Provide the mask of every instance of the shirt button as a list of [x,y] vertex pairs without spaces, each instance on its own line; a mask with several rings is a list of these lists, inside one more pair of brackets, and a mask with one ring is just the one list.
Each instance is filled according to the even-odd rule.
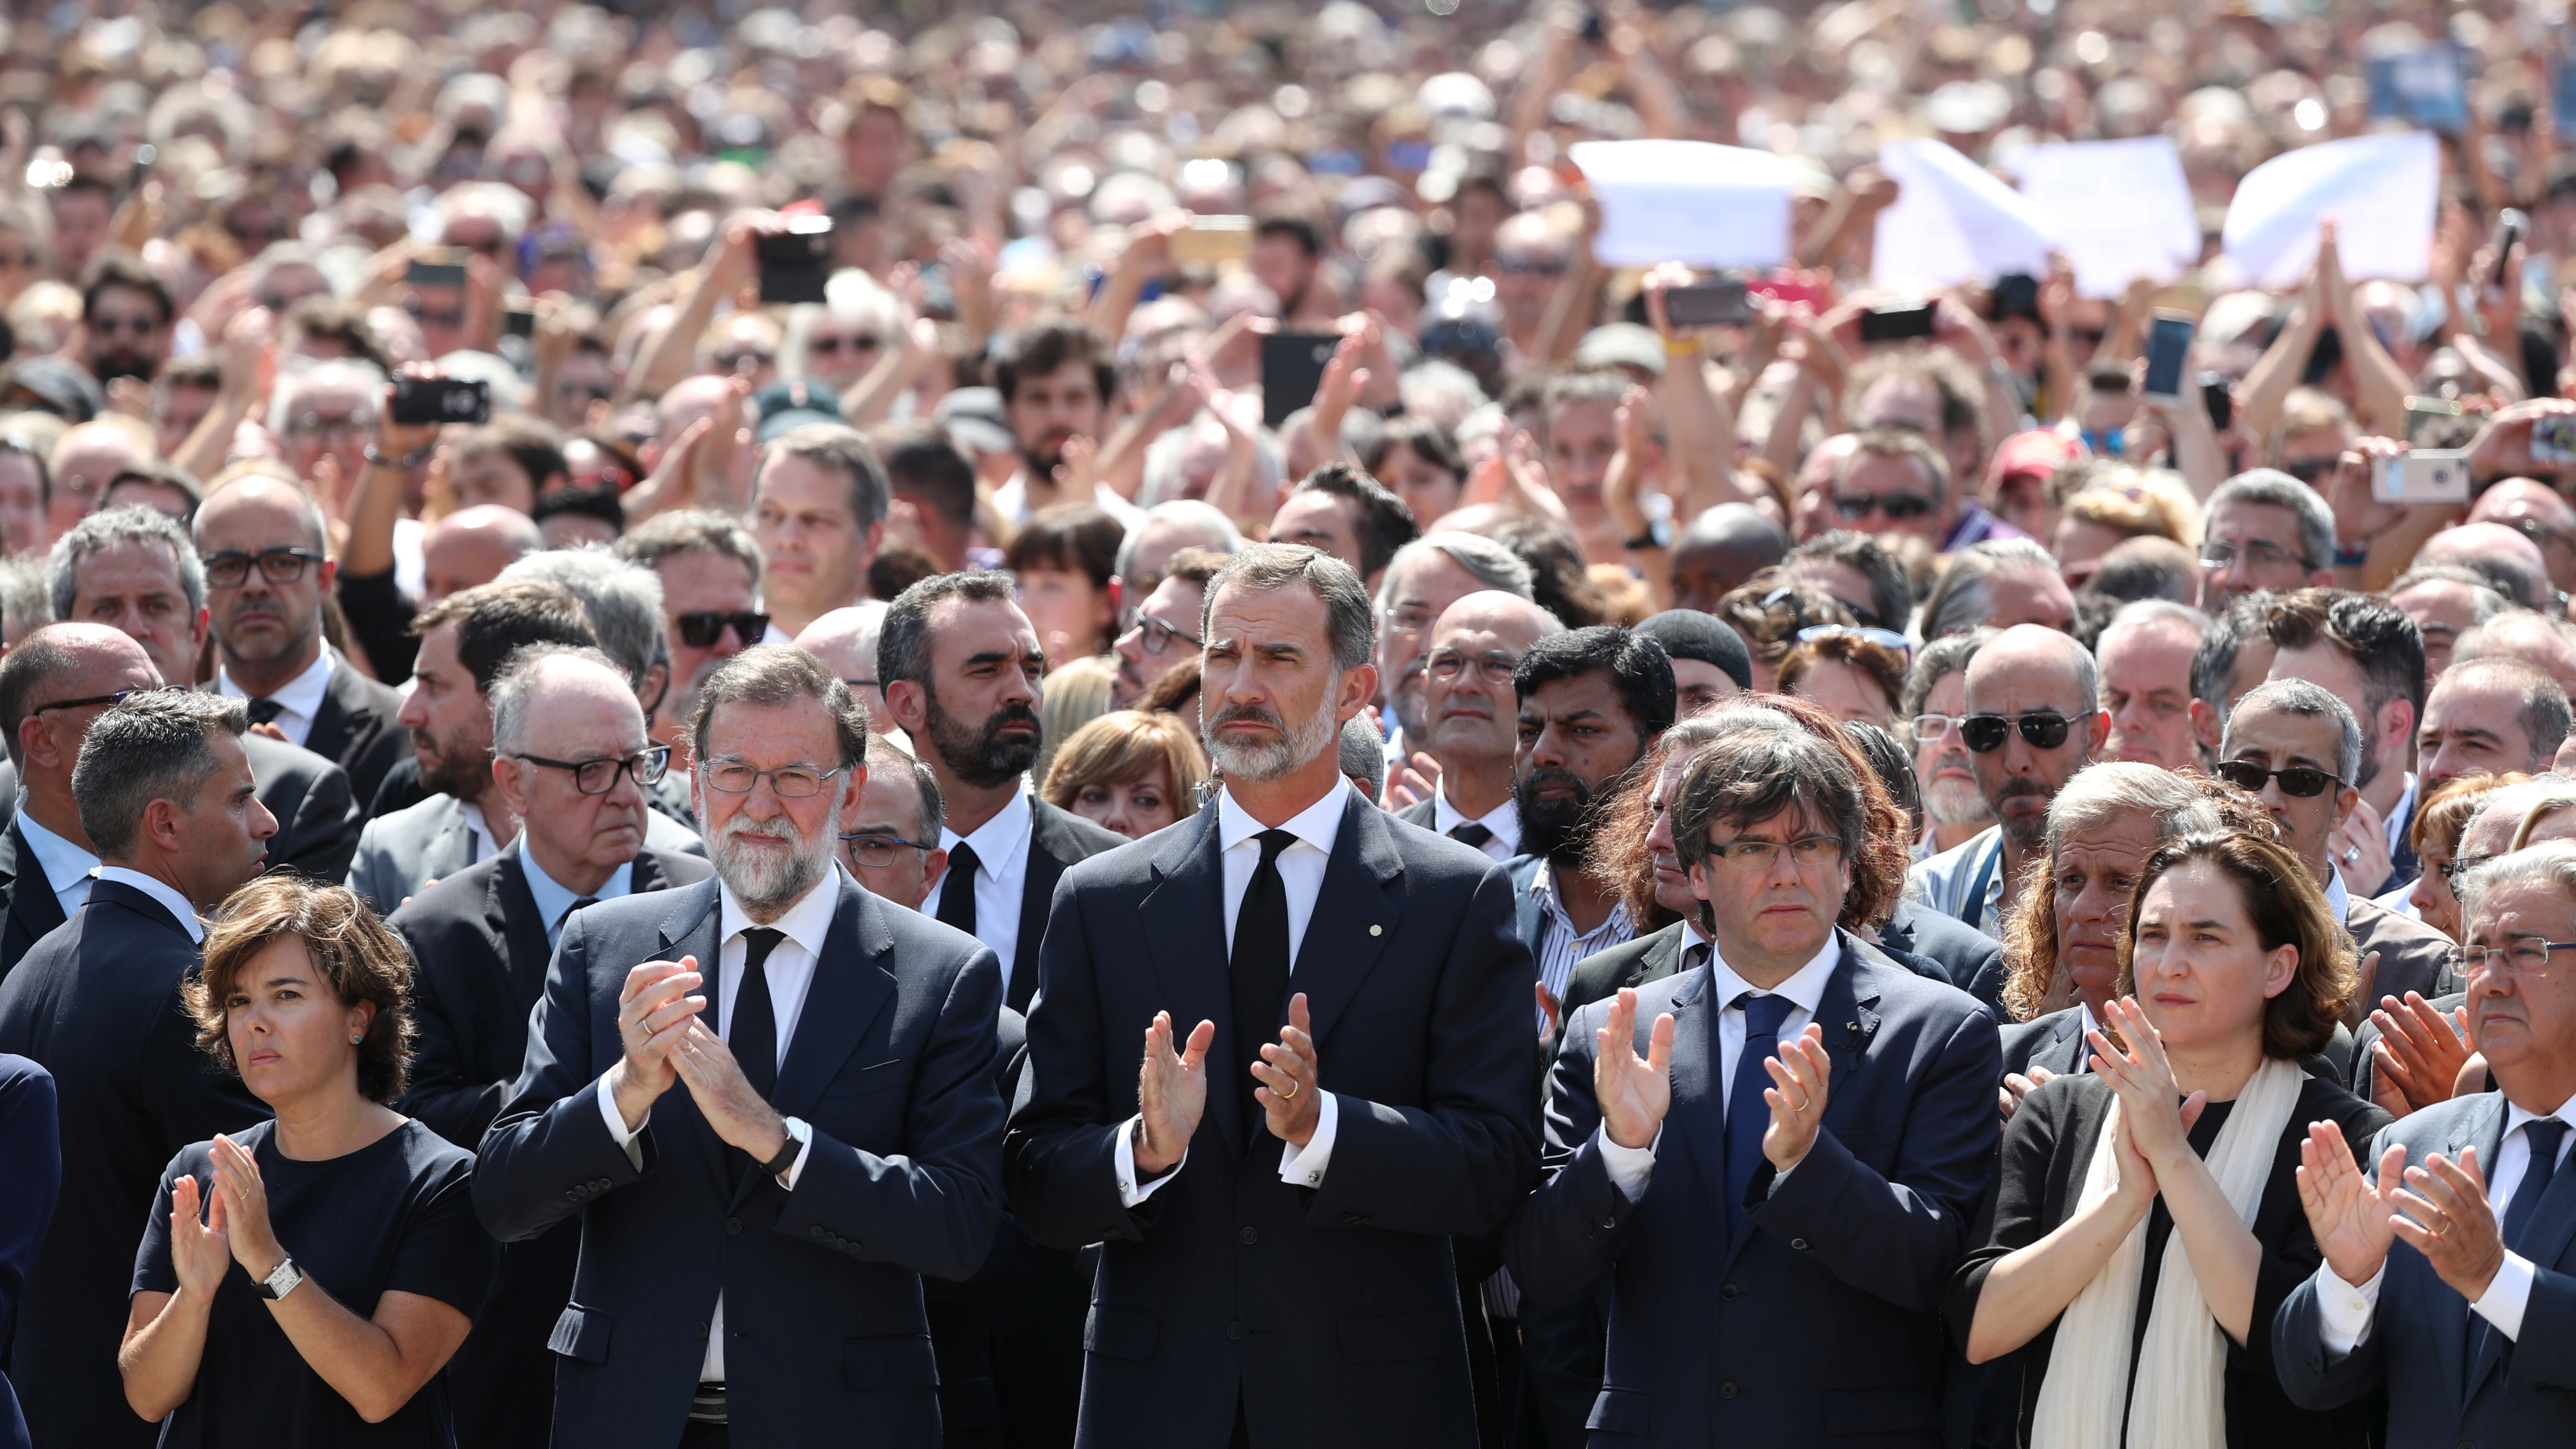
[[1243,1226],[1238,1233],[1239,1241],[1246,1246],[1251,1246],[1256,1244],[1258,1240],[1257,1230],[1251,1226]]
[[1794,1251],[1804,1252],[1809,1251],[1810,1246],[1807,1240],[1800,1238],[1793,1238],[1790,1245]]
[[1600,1228],[1605,1231],[1615,1229],[1617,1225],[1616,1217],[1606,1217],[1601,1221]]
[[1726,1400],[1731,1400],[1738,1396],[1738,1387],[1734,1381],[1722,1381],[1718,1390],[1720,1398]]
[[809,1236],[817,1240],[822,1240],[827,1236],[824,1227],[817,1225],[809,1228]]
[[741,1220],[737,1217],[729,1217],[725,1223],[725,1230],[730,1235],[739,1235],[742,1229]]

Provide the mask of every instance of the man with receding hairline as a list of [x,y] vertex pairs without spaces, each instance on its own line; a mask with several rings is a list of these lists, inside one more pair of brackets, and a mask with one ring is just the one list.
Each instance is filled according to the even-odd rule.
[[433,604],[456,592],[490,582],[518,558],[545,547],[537,525],[523,512],[494,503],[460,509],[429,526],[422,537],[423,581],[421,604]]
[[2543,671],[2519,659],[2490,658],[2454,663],[2429,694],[2416,743],[2421,789],[2427,791],[2462,775],[2474,773],[2543,772],[2570,731],[2570,704],[2564,691]]

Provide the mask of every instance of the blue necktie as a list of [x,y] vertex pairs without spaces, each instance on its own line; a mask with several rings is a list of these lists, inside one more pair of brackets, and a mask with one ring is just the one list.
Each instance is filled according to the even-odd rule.
[[[2529,1163],[2505,1211],[2501,1225],[2501,1240],[2507,1251],[2520,1251],[2530,1224],[2554,1176],[2567,1124],[2555,1119],[2533,1119],[2522,1128],[2529,1150]],[[2495,1328],[2485,1317],[2472,1309],[2469,1314],[2470,1327],[2468,1367],[2472,1376]]]
[[1726,1103],[1726,1219],[1731,1254],[1750,1232],[1750,1214],[1744,1206],[1745,1193],[1764,1160],[1762,1142],[1772,1116],[1762,1094],[1771,1084],[1763,1062],[1778,1055],[1778,1031],[1796,1005],[1784,995],[1746,993],[1738,996],[1732,1004],[1745,1013],[1745,1040],[1733,1073]]

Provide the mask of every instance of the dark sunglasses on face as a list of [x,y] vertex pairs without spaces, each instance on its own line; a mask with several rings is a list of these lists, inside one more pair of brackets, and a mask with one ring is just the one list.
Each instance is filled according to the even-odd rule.
[[835,356],[842,351],[861,352],[878,350],[882,344],[881,338],[871,334],[852,336],[822,335],[808,338],[807,351]]
[[1915,494],[1875,495],[1863,493],[1843,493],[1835,495],[1834,504],[1835,511],[1846,520],[1855,522],[1866,519],[1874,513],[1883,513],[1890,521],[1899,522],[1922,517],[1930,513],[1935,505],[1930,498]]
[[2297,798],[2312,798],[2345,782],[2330,772],[2311,766],[2297,766],[2276,770],[2268,770],[2259,764],[2239,760],[2219,763],[2214,769],[2221,778],[2251,793],[2260,794],[2268,780],[2278,778],[2283,794]]
[[759,643],[770,622],[769,614],[753,611],[733,612],[701,611],[679,614],[674,620],[681,643],[693,648],[707,648],[716,645],[727,628],[731,627],[739,643],[747,647]]
[[2281,465],[2281,470],[2302,482],[2313,485],[2337,464],[2338,460],[2332,456],[2289,461]]
[[2052,712],[2039,712],[2012,717],[1995,714],[1970,715],[1958,721],[1963,740],[1974,753],[1990,753],[2004,746],[2010,730],[2017,728],[2024,740],[2035,749],[2055,749],[2065,744],[2071,725],[2070,719]]

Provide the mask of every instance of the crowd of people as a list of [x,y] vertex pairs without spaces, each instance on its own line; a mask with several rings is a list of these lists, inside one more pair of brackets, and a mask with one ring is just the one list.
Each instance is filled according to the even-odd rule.
[[[2576,532],[2576,155],[2557,148],[2562,32],[2525,6],[1743,5],[890,9],[246,4],[56,8],[0,24],[0,1449],[632,1445],[1516,1449],[1840,1440],[1969,1449],[2576,1443]],[[2198,258],[2121,287],[2062,253],[1935,287],[1891,282],[1960,239],[1924,222],[2048,144],[2163,144],[2203,237]],[[1585,143],[1662,141],[1768,153],[1786,229],[1759,263],[1633,252],[1654,218],[1579,161]],[[2440,131],[2438,195],[2411,275],[2367,185],[2275,225],[2298,264],[2248,269],[2230,203],[2266,161],[2422,125]],[[1928,138],[1969,178],[1906,167]]]

